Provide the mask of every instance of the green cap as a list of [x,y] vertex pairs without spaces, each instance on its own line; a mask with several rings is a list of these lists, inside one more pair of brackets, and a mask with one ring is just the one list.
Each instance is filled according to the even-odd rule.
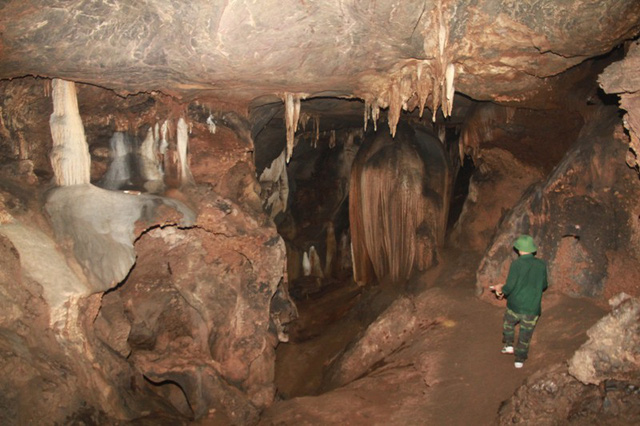
[[537,247],[534,242],[532,237],[529,235],[522,235],[517,238],[514,244],[514,248],[521,252],[532,253],[537,251]]

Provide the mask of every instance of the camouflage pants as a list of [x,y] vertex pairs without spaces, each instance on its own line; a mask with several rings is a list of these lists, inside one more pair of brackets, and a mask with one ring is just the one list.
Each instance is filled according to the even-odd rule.
[[503,343],[509,346],[513,346],[515,334],[515,326],[519,323],[520,327],[517,345],[515,347],[515,355],[516,361],[524,362],[528,356],[529,345],[536,325],[539,317],[540,316],[519,314],[507,309],[504,315],[503,322]]

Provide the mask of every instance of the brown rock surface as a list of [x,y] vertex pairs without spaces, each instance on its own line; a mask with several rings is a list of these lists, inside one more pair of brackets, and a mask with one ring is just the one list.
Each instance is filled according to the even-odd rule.
[[637,32],[640,7],[636,1],[607,0],[595,3],[587,0],[556,2],[482,0],[478,2],[437,0],[405,2],[401,5],[390,2],[300,2],[289,0],[270,3],[197,1],[184,4],[161,1],[134,7],[126,2],[92,3],[77,1],[42,4],[36,1],[10,1],[0,10],[3,58],[0,78],[12,78],[29,74],[87,82],[127,93],[156,90],[177,94],[207,93],[221,99],[250,99],[265,95],[276,96],[282,92],[356,94],[363,98],[378,98],[382,106],[396,103],[389,90],[403,74],[421,62],[434,78],[438,95],[448,63],[456,64],[456,89],[476,99],[520,101],[533,98],[540,90],[545,91],[542,77],[554,76],[589,57],[598,56]]
[[[596,296],[610,294],[606,284],[611,281],[611,287],[634,295],[638,293],[637,258],[637,230],[640,225],[631,200],[637,199],[640,189],[638,182],[621,163],[626,149],[625,138],[613,115],[615,111],[600,110],[583,129],[576,144],[545,182],[530,189],[513,209],[503,218],[478,270],[476,284],[480,293],[490,285],[505,280],[513,251],[512,244],[520,233],[532,234],[539,247],[539,256],[548,262],[550,286],[570,294]],[[622,271],[617,272],[611,266],[617,258],[629,266]],[[623,278],[620,274],[625,272],[629,275]]]
[[590,339],[574,354],[569,363],[569,373],[583,383],[597,385],[606,380],[613,380],[635,384],[640,383],[640,300],[622,293],[609,300],[613,309],[611,313],[602,319],[586,332]]

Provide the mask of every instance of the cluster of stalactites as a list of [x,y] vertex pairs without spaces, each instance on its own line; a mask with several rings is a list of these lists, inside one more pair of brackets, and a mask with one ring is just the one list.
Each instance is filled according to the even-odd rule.
[[285,92],[283,96],[283,100],[285,104],[285,117],[287,149],[286,162],[288,163],[292,155],[295,142],[295,133],[297,130],[300,117],[301,99],[305,98],[307,94]]
[[[365,95],[361,96],[365,102],[364,115],[364,127],[366,131],[370,118],[376,131],[381,109],[388,108],[388,121],[391,135],[395,137],[396,128],[402,111],[411,111],[418,107],[421,118],[429,97],[431,97],[432,120],[435,122],[438,109],[440,108],[445,118],[451,115],[453,108],[456,68],[450,53],[452,49],[449,45],[449,24],[456,10],[444,6],[443,0],[439,0],[432,12],[432,24],[425,31],[425,57],[430,58],[424,60],[412,59],[400,64],[396,69],[391,71],[385,82],[381,84],[377,81],[363,81]],[[435,27],[435,44],[432,40]],[[435,52],[430,51],[433,45],[435,45]]]

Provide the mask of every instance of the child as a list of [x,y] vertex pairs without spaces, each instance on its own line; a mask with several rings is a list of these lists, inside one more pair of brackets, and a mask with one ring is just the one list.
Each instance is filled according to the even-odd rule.
[[[541,303],[542,293],[548,287],[546,266],[543,261],[534,257],[537,249],[532,237],[528,235],[522,235],[514,242],[514,247],[520,256],[512,262],[507,280],[505,284],[490,287],[499,298],[507,297],[507,307],[503,321],[503,340],[504,346],[501,352],[505,354],[515,354],[515,368],[522,368],[528,355],[530,341],[541,311]],[[514,343],[515,327],[519,322],[520,328],[517,344],[514,351]]]

